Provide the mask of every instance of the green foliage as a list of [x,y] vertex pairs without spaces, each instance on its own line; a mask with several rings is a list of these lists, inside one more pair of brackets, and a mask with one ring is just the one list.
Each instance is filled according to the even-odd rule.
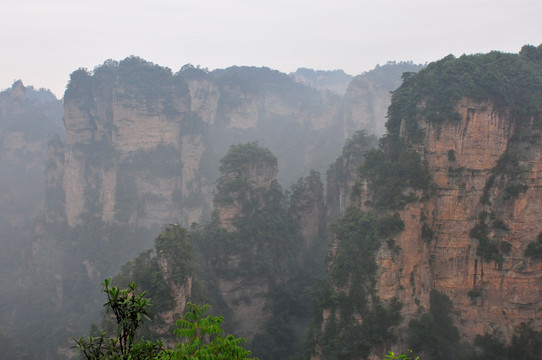
[[391,152],[386,152],[382,149],[368,151],[365,156],[365,160],[360,169],[360,175],[368,180],[372,191],[372,204],[375,208],[382,209],[396,209],[401,208],[407,203],[415,200],[414,196],[404,194],[405,189],[420,190],[427,191],[431,183],[431,179],[429,173],[416,152],[405,147],[396,158]]
[[434,233],[432,229],[424,222],[422,226],[421,235],[422,240],[426,243],[430,243],[434,236]]
[[174,304],[173,294],[165,281],[159,267],[157,257],[153,255],[153,250],[147,250],[138,255],[137,257],[121,266],[120,272],[113,280],[114,283],[119,284],[126,283],[132,280],[138,284],[146,293],[152,302],[156,312],[162,312],[173,308]]
[[378,219],[374,213],[370,212],[365,213],[358,209],[351,207],[346,212],[344,216],[335,223],[330,225],[331,236],[335,238],[339,245],[330,273],[330,278],[340,286],[345,285],[349,278],[353,278],[361,284],[370,279],[376,270],[377,265],[374,259],[374,253],[381,247],[382,238],[393,236],[404,229],[404,223],[397,213]]
[[[393,340],[393,336],[389,328],[400,323],[400,317],[399,313],[401,306],[400,302],[394,300],[388,306],[384,306],[378,298],[373,298],[373,304],[370,310],[368,309],[360,314],[363,321],[359,322],[348,312],[347,307],[350,303],[345,299],[339,299],[341,313],[333,312],[324,327],[324,331],[317,331],[316,338],[317,343],[322,351],[324,358],[332,360],[366,358],[370,353],[372,348],[383,344],[388,341]],[[337,315],[339,319],[335,319]]]
[[149,343],[142,341],[136,339],[136,334],[141,325],[144,320],[149,318],[149,313],[150,301],[144,297],[145,293],[136,294],[136,284],[132,283],[127,288],[122,290],[117,287],[110,286],[110,279],[106,279],[101,285],[103,286],[103,291],[107,296],[107,301],[104,305],[107,313],[112,313],[116,321],[117,326],[115,336],[111,337],[107,337],[105,333],[101,332],[100,336],[96,337],[90,336],[86,339],[84,336],[79,339],[75,339],[76,344],[74,347],[80,350],[82,354],[87,360],[124,359],[154,359],[157,354],[161,351],[162,345],[160,342],[156,343]]
[[[476,254],[486,260],[492,260],[502,264],[503,260],[503,256],[507,254],[510,250],[509,245],[502,245],[489,238],[490,227],[487,221],[487,213],[483,212],[481,215],[478,223],[470,230],[469,235],[471,238],[479,240]],[[501,225],[497,220],[497,227]]]
[[[347,140],[342,150],[340,157],[333,163],[328,171],[328,177],[330,173],[336,174],[337,178],[343,183],[347,182],[347,178],[352,176],[351,169],[354,169],[362,163],[365,157],[366,152],[377,147],[378,143],[377,138],[373,135],[368,135],[365,130],[359,130],[351,138]],[[359,195],[359,184],[356,188],[351,190],[351,194],[355,196]],[[339,216],[338,212],[335,216]]]
[[71,74],[67,89],[64,95],[64,100],[69,101],[73,99],[83,99],[88,101],[92,94],[92,79],[91,74],[86,68],[80,68]]
[[235,66],[225,69],[217,69],[210,73],[221,88],[221,96],[219,100],[219,108],[224,109],[222,113],[228,113],[228,110],[240,105],[243,101],[239,94],[264,95],[267,93],[275,93],[285,103],[290,106],[294,106],[299,108],[303,111],[316,111],[324,106],[320,93],[314,88],[295,81],[289,75],[264,67],[244,67]]
[[523,323],[516,328],[509,350],[509,356],[511,360],[534,360],[539,359],[542,354],[542,332],[538,331],[535,331],[529,323]]
[[497,230],[508,231],[510,230],[506,224],[502,220],[498,219],[497,219],[493,221],[492,226],[493,228]]
[[515,198],[519,197],[520,194],[524,193],[529,189],[528,185],[524,184],[516,184],[514,185],[510,185],[505,188],[505,194],[503,197],[504,200],[507,200],[511,198]]
[[383,360],[420,360],[419,356],[414,356],[412,350],[409,350],[407,354],[395,354],[394,352],[390,351],[385,355]]
[[160,143],[154,149],[148,150],[137,150],[120,163],[118,167],[115,196],[116,196],[115,206],[116,216],[119,221],[123,222],[127,222],[135,215],[142,215],[145,211],[145,201],[153,200],[157,202],[169,200],[163,197],[152,196],[151,194],[140,194],[136,183],[136,179],[143,176],[152,181],[156,181],[180,176],[182,167],[180,152],[173,145],[169,144]]
[[222,204],[229,204],[236,200],[242,203],[244,208],[243,213],[249,213],[253,209],[258,206],[257,199],[262,196],[258,194],[259,189],[255,189],[249,182],[250,168],[256,168],[267,167],[271,171],[277,167],[277,159],[268,149],[260,147],[255,141],[251,143],[232,145],[227,153],[220,161],[220,171],[222,175],[219,180],[217,186],[217,191],[214,198],[215,203]]
[[147,111],[164,113],[170,119],[180,115],[175,102],[188,101],[188,86],[181,76],[173,74],[169,68],[162,67],[135,56],[130,56],[119,62],[108,60],[102,65],[90,72],[85,69],[80,69],[71,74],[70,80],[64,99],[70,101],[74,99],[86,101],[82,108],[89,110],[94,106],[94,98],[111,96],[113,87],[117,88],[114,95],[116,99],[128,102],[132,101],[145,104]]
[[369,135],[366,130],[357,130],[351,138],[347,139],[344,146],[342,150],[341,157],[346,158],[352,158],[350,157],[360,158],[370,149],[376,147],[377,143],[377,138],[373,135]]
[[[272,314],[260,333],[256,335],[250,345],[256,355],[264,359],[294,359],[301,347],[302,328],[310,316],[310,289],[315,277],[320,275],[324,266],[324,251],[318,252],[308,246],[303,249],[298,224],[293,213],[296,208],[289,208],[289,202],[303,202],[307,197],[302,190],[304,183],[298,184],[298,191],[294,191],[293,199],[288,199],[277,182],[258,188],[252,182],[251,176],[266,171],[274,171],[277,159],[266,149],[258,147],[256,143],[232,146],[221,162],[222,177],[219,181],[215,203],[222,204],[235,202],[242,212],[233,220],[234,230],[229,231],[221,227],[216,219],[202,226],[195,226],[191,232],[201,264],[196,276],[206,284],[204,298],[228,316],[229,302],[222,298],[216,284],[218,279],[233,281],[261,281],[269,285],[269,306],[265,309]],[[313,173],[305,181],[319,179],[319,174]],[[240,297],[235,301],[250,303],[252,299]],[[310,261],[303,258],[303,250],[310,254]]]
[[542,259],[542,231],[538,236],[536,240],[529,243],[524,253],[525,257],[530,257],[536,259]]
[[155,177],[167,178],[172,177],[179,176],[181,171],[181,156],[180,151],[170,144],[159,143],[155,149],[149,150],[138,150],[127,159],[125,163],[122,164],[123,169],[121,170],[134,172],[136,171],[148,173]]
[[247,166],[263,162],[275,167],[278,159],[267,149],[260,147],[257,142],[251,142],[244,144],[231,145],[228,152],[220,161],[220,173],[226,173],[236,171],[242,171],[246,170]]
[[[525,183],[528,181],[526,176],[529,172],[527,167],[520,162],[521,158],[524,153],[522,146],[512,144],[512,148],[510,148],[498,159],[497,163],[493,169],[491,169],[491,175],[487,180],[480,200],[483,205],[491,205],[490,196],[490,191],[498,179],[505,184],[504,191],[502,191],[502,200],[507,201],[518,197],[527,191],[529,187]],[[526,130],[531,134],[532,130]],[[514,135],[515,139],[520,136]]]
[[424,65],[415,64],[412,62],[403,62],[389,61],[383,65],[376,65],[374,69],[355,77],[352,81],[354,82],[361,81],[367,81],[373,83],[379,84],[381,87],[390,91],[396,89],[401,83],[401,79],[404,73],[414,74],[423,68]]
[[530,323],[522,323],[515,328],[511,343],[507,345],[500,341],[498,334],[486,334],[482,336],[478,335],[475,340],[476,352],[470,359],[477,360],[493,359],[496,360],[538,360],[542,354],[542,332],[534,330]]
[[[155,240],[155,248],[156,256],[153,256],[153,250],[148,250],[143,252],[133,260],[122,265],[120,273],[115,277],[114,282],[118,284],[125,283],[131,280],[135,281],[148,295],[154,305],[155,313],[162,313],[172,309],[175,306],[172,291],[168,283],[172,281],[176,284],[181,285],[186,283],[188,277],[192,274],[193,270],[192,262],[193,256],[193,251],[189,234],[187,230],[175,224],[166,227],[158,236]],[[159,261],[164,262],[167,268],[167,274],[162,271],[158,263]],[[156,317],[153,321],[160,321]]]
[[418,319],[414,319],[409,322],[409,338],[410,344],[415,352],[423,352],[427,354],[430,359],[454,359],[458,349],[459,343],[459,333],[457,327],[453,326],[453,321],[450,316],[453,307],[451,301],[446,295],[432,289],[430,296],[430,313],[425,313]]
[[130,172],[123,171],[121,166],[117,175],[117,178],[115,194],[115,215],[117,219],[122,222],[128,222],[135,212],[136,213],[143,212],[143,207],[138,195],[138,189],[134,178]]
[[87,168],[87,171],[90,171],[89,167],[94,167],[98,168],[111,169],[117,159],[117,152],[108,140],[104,139],[98,141],[93,141],[87,144],[83,143],[78,143],[74,144],[74,148],[81,154],[85,157],[85,164]]
[[409,137],[414,142],[421,141],[417,123],[422,117],[433,122],[454,121],[459,119],[454,107],[461,98],[468,97],[477,101],[490,101],[502,112],[509,112],[512,118],[524,122],[534,118],[537,126],[542,125],[542,67],[539,54],[542,53],[542,46],[524,48],[520,54],[507,54],[494,51],[487,54],[464,55],[459,58],[450,55],[436,62],[430,64],[415,75],[404,76],[402,85],[393,93],[392,102],[388,110],[388,121],[386,125],[391,137],[398,140],[402,121]]
[[222,317],[209,316],[202,317],[209,306],[200,306],[187,302],[185,315],[177,323],[177,328],[173,331],[181,340],[174,349],[164,350],[162,341],[151,342],[136,337],[144,319],[149,319],[150,300],[144,297],[145,293],[136,294],[136,287],[135,283],[130,284],[127,289],[122,290],[117,287],[110,286],[110,280],[106,279],[102,285],[108,300],[104,305],[107,313],[113,313],[117,326],[114,336],[109,337],[102,331],[99,336],[82,337],[76,340],[75,348],[79,349],[83,357],[89,360],[194,360],[202,359],[215,360],[240,360],[251,359],[251,352],[241,346],[247,341],[243,338],[236,338],[232,335],[223,336],[223,331],[220,326],[223,321]]
[[[355,208],[349,208],[343,217],[330,226],[331,236],[338,245],[331,268],[328,281],[323,282],[318,293],[318,301],[314,339],[321,349],[326,359],[350,359],[368,356],[372,347],[379,345],[393,338],[389,328],[399,323],[401,304],[395,299],[385,306],[375,294],[374,274],[378,268],[374,257],[384,238],[392,236],[403,230],[404,224],[397,214],[378,218],[374,213],[361,211]],[[323,327],[321,316],[323,308],[332,312]],[[347,286],[349,291],[333,290],[331,283],[340,288]],[[357,321],[356,316],[360,317],[364,321]]]
[[[292,260],[293,254],[297,252],[300,242],[296,224],[289,215],[284,196],[278,184],[274,184],[269,191],[261,192],[254,192],[248,184],[251,201],[244,202],[243,214],[234,221],[237,231],[227,231],[219,227],[217,223],[211,223],[204,227],[200,233],[196,235],[198,243],[206,258],[210,259],[213,270],[229,276],[257,276],[264,275],[272,278],[288,270],[283,266]],[[232,256],[239,256],[242,260],[238,263],[230,261]]]
[[160,359],[183,360],[197,360],[201,359],[214,360],[230,360],[257,359],[251,357],[251,352],[247,350],[242,346],[246,341],[244,338],[236,338],[232,335],[223,335],[224,332],[220,326],[223,321],[222,317],[210,316],[203,317],[204,313],[208,310],[208,306],[200,306],[191,303],[187,303],[184,317],[177,321],[177,327],[174,331],[175,335],[181,339],[174,350],[168,350]]
[[339,245],[330,273],[331,279],[341,286],[345,285],[347,281],[350,277],[357,279],[362,283],[375,273],[377,266],[373,255],[380,246],[379,227],[378,221],[374,213],[365,213],[355,208],[349,208],[343,217],[330,226],[331,236],[335,238]]
[[474,344],[479,350],[477,354],[472,357],[474,359],[478,359],[483,360],[487,359],[496,360],[508,360],[507,351],[507,347],[502,343],[499,340],[494,334],[487,334],[483,336],[477,335],[475,339]]
[[168,266],[168,280],[173,280],[179,284],[184,284],[192,271],[191,261],[192,257],[192,247],[189,240],[189,235],[186,229],[182,228],[176,223],[165,228],[155,240],[155,246],[158,258],[162,257],[167,260]]
[[448,157],[448,161],[453,162],[457,161],[456,160],[456,155],[454,150],[453,149],[449,149],[451,150],[448,150],[447,157]]
[[467,292],[467,295],[473,300],[482,296],[483,294],[483,290],[480,288],[474,288]]

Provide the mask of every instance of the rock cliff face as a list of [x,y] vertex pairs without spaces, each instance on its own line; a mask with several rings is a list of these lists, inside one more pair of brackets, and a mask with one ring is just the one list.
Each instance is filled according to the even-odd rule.
[[[220,157],[232,143],[258,141],[282,159],[279,163],[279,182],[290,183],[311,169],[322,170],[329,164],[346,139],[360,128],[369,127],[374,131],[377,122],[383,123],[390,84],[398,82],[403,65],[390,66],[386,71],[376,69],[355,80],[345,103],[339,95],[321,92],[296,82],[286,75],[266,68],[245,68],[237,67],[209,72],[187,65],[176,74],[138,58],[128,58],[119,63],[108,61],[90,73],[80,69],[73,73],[65,98],[64,111],[66,134],[62,168],[51,169],[50,179],[62,178],[64,216],[69,227],[81,224],[84,214],[97,213],[105,224],[124,223],[146,227],[177,221],[185,226],[210,216],[213,182],[218,175],[216,168]],[[371,115],[370,126],[365,118],[366,109],[355,106],[353,99],[373,103],[372,108],[379,111]],[[367,90],[362,94],[356,90],[360,84],[370,84],[386,92]],[[387,71],[394,80],[380,79],[370,74],[377,72],[381,74]],[[343,122],[343,106],[347,114]],[[49,183],[50,188],[58,185]]]
[[259,209],[248,208],[247,203],[263,203],[262,195],[270,191],[272,186],[277,184],[277,162],[276,158],[272,157],[267,158],[265,153],[265,156],[255,158],[249,162],[243,163],[238,166],[231,166],[223,164],[223,171],[220,178],[218,188],[218,193],[215,197],[215,210],[220,226],[230,231],[236,230],[235,221],[243,217],[250,215]]
[[[0,257],[0,271],[3,275],[0,285],[4,290],[4,294],[13,293],[21,280],[24,267],[21,262],[24,252],[29,249],[33,236],[35,220],[42,211],[45,197],[44,190],[48,143],[55,134],[62,134],[62,104],[52,93],[44,89],[37,90],[30,86],[25,87],[20,80],[14,83],[12,87],[0,93],[0,245],[2,249]],[[0,320],[6,324],[9,320],[2,316]]]
[[45,177],[45,167],[52,165],[47,163],[48,143],[56,133],[59,139],[63,137],[62,120],[62,103],[50,91],[26,86],[19,79],[10,88],[0,92],[0,257],[1,289],[0,302],[9,305],[0,312],[0,323],[18,339],[24,341],[14,334],[28,333],[35,325],[27,325],[33,320],[20,318],[36,308],[32,303],[31,293],[41,292],[36,286],[31,289],[23,289],[30,269],[33,252],[37,250],[40,244],[33,244],[36,218],[42,214],[47,190],[44,191]]
[[402,62],[398,63],[390,62],[382,66],[378,66],[374,69],[363,74],[357,76],[349,83],[345,96],[345,102],[343,120],[343,126],[344,140],[351,138],[356,131],[363,129],[370,134],[381,136],[386,132],[385,121],[381,120],[386,118],[387,110],[391,100],[391,92],[397,88],[401,83],[401,77],[404,72],[418,72],[423,66]]
[[[91,72],[81,69],[72,74],[64,99],[65,141],[61,136],[50,143],[50,159],[47,170],[45,214],[37,227],[38,233],[29,262],[49,275],[50,289],[57,289],[54,298],[56,305],[87,301],[92,296],[75,289],[86,281],[95,284],[118,270],[119,265],[150,245],[151,235],[165,224],[178,223],[184,227],[210,218],[220,158],[234,144],[255,141],[271,150],[281,159],[271,172],[264,163],[251,165],[243,179],[253,179],[260,189],[249,196],[250,201],[261,200],[267,190],[277,193],[277,181],[290,184],[313,169],[323,171],[334,158],[345,141],[363,122],[357,110],[349,111],[348,128],[344,126],[345,101],[342,96],[300,84],[287,75],[265,68],[234,67],[210,72],[187,65],[177,73],[132,56],[120,62],[108,61]],[[231,207],[223,202],[216,209],[224,229],[235,231],[234,220],[245,192],[241,191]],[[230,304],[234,309],[244,301],[244,294],[234,282],[220,284],[223,293],[240,300]],[[276,248],[283,245],[278,241],[274,244],[265,243],[259,256],[281,253]],[[307,242],[320,230],[310,230],[310,213],[301,215],[307,223],[303,231]],[[247,282],[249,288],[262,283],[261,294],[268,294],[269,284],[255,276]],[[309,212],[319,217],[322,210],[320,202]],[[255,317],[265,301],[254,301]],[[286,222],[282,209],[275,215]],[[293,238],[276,234],[289,242]],[[230,173],[232,180],[240,174]],[[253,288],[256,299],[259,290]]]
[[[190,100],[187,87],[181,80],[177,80],[164,70],[131,58],[118,68],[113,64],[106,64],[92,76],[81,70],[73,74],[71,82],[65,95],[65,115],[66,137],[62,180],[65,194],[65,214],[68,226],[72,227],[81,223],[84,212],[98,212],[103,222],[127,221],[131,224],[148,227],[158,222],[173,222],[178,219],[196,221],[180,211],[180,199],[172,195],[181,193],[182,185],[189,183],[194,174],[185,174],[187,178],[183,183],[181,166],[185,162],[194,162],[193,158],[201,155],[202,150],[197,147],[198,137],[184,134],[182,123],[189,115]],[[150,83],[137,83],[122,72],[137,71],[138,67],[142,74],[150,77],[155,76]],[[147,93],[152,88],[153,94]]]
[[[541,264],[523,256],[527,246],[542,231],[542,227],[537,220],[542,210],[538,199],[542,199],[539,189],[541,152],[540,146],[534,146],[519,160],[524,172],[527,189],[516,197],[507,197],[508,175],[502,173],[497,181],[490,181],[500,160],[509,154],[518,152],[517,146],[510,141],[516,130],[516,124],[508,117],[497,112],[491,104],[464,99],[456,106],[461,118],[458,122],[441,124],[425,123],[425,140],[419,149],[433,178],[434,193],[428,200],[407,205],[400,213],[405,222],[405,229],[395,240],[401,251],[398,256],[383,246],[377,257],[380,266],[376,287],[380,296],[387,301],[396,296],[403,302],[403,317],[413,318],[422,306],[429,308],[429,292],[435,289],[448,295],[454,304],[460,331],[465,340],[472,340],[478,334],[493,333],[496,329],[509,341],[516,325],[534,320],[533,325],[538,329],[542,326],[537,315],[541,300],[542,285]],[[482,221],[492,224],[488,236],[499,244],[509,243],[512,249],[500,262],[478,256],[479,241],[472,238],[471,230]],[[489,192],[491,205],[480,202],[485,192]],[[423,241],[424,233],[431,232],[432,238],[428,241]],[[479,290],[479,296],[468,296],[474,290]],[[493,220],[482,220],[488,214]]]
[[290,205],[289,209],[290,215],[299,227],[301,236],[304,242],[304,248],[311,251],[315,245],[325,232],[325,206],[322,182],[320,178],[320,174],[316,172],[312,172],[309,176],[299,180],[297,184],[293,188],[293,192],[290,198]]
[[369,136],[365,131],[358,131],[352,138],[347,140],[345,145],[341,154],[330,166],[327,172],[326,211],[326,224],[332,222],[345,213],[346,209],[350,206],[351,196],[351,191],[357,180],[359,167],[363,162],[365,153],[377,146],[377,138],[374,136]]
[[[541,158],[539,115],[537,109],[523,106],[524,97],[535,99],[537,95],[518,95],[516,89],[530,87],[534,94],[541,84],[536,83],[524,84],[519,81],[515,72],[509,72],[506,61],[514,61],[517,68],[523,64],[537,64],[537,58],[530,57],[526,48],[518,55],[510,56],[505,62],[495,54],[486,55],[485,61],[494,65],[510,85],[506,89],[510,100],[506,105],[489,95],[486,100],[464,97],[455,101],[453,119],[439,123],[428,116],[420,118],[416,123],[418,134],[423,134],[414,146],[432,177],[432,194],[425,199],[405,206],[401,213],[406,229],[395,239],[402,250],[400,255],[395,257],[383,248],[377,257],[382,269],[377,277],[377,287],[382,298],[397,296],[404,302],[403,313],[408,318],[413,316],[420,306],[428,307],[428,290],[435,289],[447,295],[453,302],[460,333],[465,340],[470,341],[477,335],[500,333],[505,342],[510,341],[515,327],[524,321],[539,330],[542,326],[537,313],[541,302],[542,281],[540,262],[526,255],[526,249],[542,230],[539,223],[541,194],[539,190]],[[407,120],[403,120],[400,127],[401,136],[415,143]],[[448,59],[450,67],[478,59],[461,58],[457,60]],[[474,83],[483,84],[482,80],[473,76]],[[505,88],[494,85],[497,91]],[[402,290],[409,283],[409,291]]]
[[[225,315],[226,323],[231,324],[231,331],[237,335],[246,337],[256,356],[267,359],[280,358],[299,351],[308,321],[308,308],[304,299],[305,291],[321,272],[324,265],[325,247],[324,226],[325,208],[323,198],[323,187],[319,173],[313,172],[293,186],[289,202],[277,181],[277,159],[269,150],[252,143],[233,145],[220,162],[220,174],[214,200],[215,208],[213,220],[196,231],[194,235],[201,258],[206,259],[201,266],[207,267],[196,272],[195,283],[207,286],[207,293],[211,294],[211,301]],[[268,344],[285,341],[284,346],[270,348]],[[289,340],[283,339],[286,333]]]
[[[220,228],[239,234],[245,230],[241,222],[246,222],[260,212],[264,213],[268,205],[266,199],[277,185],[277,158],[266,149],[261,148],[254,143],[232,146],[226,156],[221,159],[221,175],[218,182],[215,198],[215,215]],[[273,283],[266,275],[257,271],[247,273],[237,270],[235,276],[227,276],[223,273],[217,273],[215,281],[220,294],[232,314],[232,320],[235,324],[236,334],[247,338],[250,343],[255,335],[263,331],[272,314],[270,306],[270,296]],[[244,263],[257,256],[260,247],[270,245],[258,242],[258,234],[249,234],[256,241],[243,250],[233,251],[227,256],[226,263],[233,268],[242,269]]]
[[[32,87],[25,87],[21,81],[16,81],[11,88],[0,93],[0,165],[2,169],[0,177],[0,210],[2,222],[22,232],[24,226],[31,230],[31,222],[43,208],[44,195],[43,190],[45,167],[47,160],[47,142],[56,134],[63,134],[62,127],[62,104],[48,91],[43,89],[37,90]],[[4,228],[2,234],[8,231]]]
[[[396,220],[387,223],[392,232],[380,228],[376,233],[382,242],[374,254],[375,273],[366,269],[362,278],[358,273],[350,273],[349,282],[339,281],[342,264],[337,263],[347,247],[352,246],[342,232],[335,232],[331,250],[330,268],[333,291],[339,296],[350,298],[356,289],[353,284],[362,282],[370,294],[364,298],[369,307],[375,309],[375,298],[393,307],[397,300],[402,304],[400,311],[402,322],[398,324],[398,344],[388,345],[400,351],[410,344],[409,321],[418,318],[431,307],[430,300],[434,291],[448,296],[453,306],[452,318],[459,331],[461,341],[472,344],[477,335],[496,335],[501,342],[510,343],[515,330],[521,323],[527,323],[539,332],[542,328],[539,312],[542,299],[542,266],[537,254],[529,253],[542,230],[540,222],[542,194],[540,190],[542,159],[540,105],[526,106],[525,101],[540,104],[541,82],[521,83],[518,78],[536,78],[540,57],[533,57],[528,48],[518,55],[491,54],[457,59],[448,57],[405,81],[395,93],[389,112],[388,132],[379,151],[373,152],[363,165],[351,203],[359,211],[381,219],[392,215]],[[321,330],[325,333],[333,316],[340,319],[345,309],[338,312],[333,306],[323,309]],[[502,83],[494,84],[489,93],[485,93],[488,70],[492,75],[500,74]],[[353,327],[364,327],[364,312],[353,313]],[[325,358],[326,349],[322,343],[316,345],[315,358]],[[385,350],[380,339],[371,345],[377,353]],[[370,231],[360,229],[360,245]],[[507,94],[506,102],[494,95],[500,91]],[[444,74],[450,76],[445,84],[438,81]],[[521,68],[525,77],[510,69]],[[520,95],[525,87],[530,88],[531,93]]]

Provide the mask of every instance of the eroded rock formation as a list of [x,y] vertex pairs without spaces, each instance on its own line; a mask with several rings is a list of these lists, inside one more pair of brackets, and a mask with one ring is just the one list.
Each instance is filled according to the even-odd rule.
[[[334,232],[330,252],[331,260],[329,266],[332,292],[359,307],[346,309],[339,303],[323,308],[320,326],[315,333],[334,336],[330,329],[340,322],[349,331],[365,331],[373,326],[364,319],[379,311],[380,301],[389,306],[388,315],[400,309],[401,318],[387,324],[388,331],[395,329],[396,339],[374,339],[372,343],[357,344],[368,356],[370,346],[380,357],[388,346],[401,351],[412,342],[410,321],[418,319],[431,308],[431,298],[436,294],[450,299],[453,310],[450,314],[462,342],[472,345],[477,335],[494,336],[505,344],[510,344],[515,331],[522,322],[539,332],[542,328],[539,310],[542,304],[542,265],[535,244],[540,244],[542,206],[541,177],[542,158],[539,79],[526,84],[519,81],[516,69],[522,68],[520,78],[536,79],[540,70],[540,57],[534,56],[541,48],[525,47],[519,55],[494,53],[457,59],[450,56],[426,68],[417,75],[407,75],[403,84],[395,93],[388,114],[387,133],[379,150],[372,152],[362,165],[351,202],[353,209],[340,223],[346,226]],[[340,262],[350,258],[344,254],[348,251],[368,251],[361,261],[375,264],[364,269]],[[329,345],[338,338],[327,343],[317,339],[313,358],[323,358],[337,350]],[[501,83],[487,87],[487,75],[501,76]],[[357,299],[354,293],[361,290],[365,295]],[[444,73],[450,76],[446,82],[440,82]],[[351,266],[356,272],[344,274]],[[505,100],[494,93],[507,94]],[[524,93],[525,86],[530,88],[529,94]],[[375,241],[380,242],[374,252]]]

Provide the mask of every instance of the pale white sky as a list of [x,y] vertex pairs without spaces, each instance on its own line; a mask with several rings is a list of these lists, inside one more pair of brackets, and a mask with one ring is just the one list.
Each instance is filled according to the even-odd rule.
[[15,79],[22,79],[25,85],[50,88],[58,97],[62,97],[71,72],[80,67],[93,68],[110,58],[120,60],[130,55],[136,55],[177,72],[183,64],[190,63],[211,69],[239,65],[266,66],[285,72],[295,71],[299,66],[325,70],[340,69],[355,75],[391,60],[423,63],[439,59],[451,53],[457,55],[493,51],[518,52],[523,44],[539,45],[542,41],[542,0],[447,0],[179,0],[0,0],[0,43],[3,48],[0,54],[0,89],[9,88]]

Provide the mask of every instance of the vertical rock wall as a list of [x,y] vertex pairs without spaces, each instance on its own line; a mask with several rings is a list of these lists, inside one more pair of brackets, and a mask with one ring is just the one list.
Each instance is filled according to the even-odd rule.
[[[461,121],[438,124],[425,122],[425,140],[418,150],[433,177],[434,188],[428,200],[408,204],[400,213],[406,229],[397,236],[396,243],[401,250],[398,255],[383,245],[378,255],[379,269],[376,288],[382,299],[387,300],[397,297],[403,304],[402,312],[405,319],[415,317],[422,308],[429,309],[429,291],[435,289],[447,295],[453,301],[455,318],[464,340],[471,342],[477,334],[492,334],[496,331],[509,341],[516,325],[531,322],[536,329],[542,328],[539,311],[542,301],[542,264],[524,256],[525,247],[542,232],[542,226],[538,220],[542,214],[540,185],[541,179],[542,150],[538,144],[521,144],[513,140],[513,135],[521,137],[522,130],[505,114],[497,112],[491,103],[478,103],[464,98],[457,106]],[[482,221],[487,222],[490,229],[488,237],[498,245],[507,243],[511,245],[510,252],[499,261],[482,257],[477,251],[480,242],[471,236],[471,230]],[[510,174],[497,172],[499,162],[511,154],[519,155],[519,165],[523,172],[525,191],[513,197],[507,195],[507,188],[512,182]],[[489,195],[490,202],[481,201],[486,191]]]

